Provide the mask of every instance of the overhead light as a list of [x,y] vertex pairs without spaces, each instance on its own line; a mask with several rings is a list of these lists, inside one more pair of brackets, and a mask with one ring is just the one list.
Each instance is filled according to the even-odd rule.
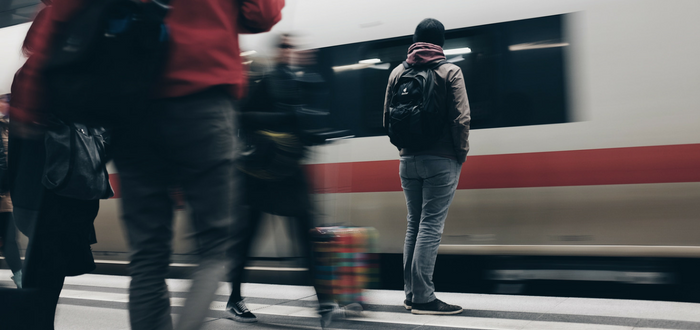
[[357,63],[364,64],[372,64],[381,63],[381,60],[377,58],[374,58],[370,59],[361,60]]
[[363,69],[370,67],[373,64],[363,63],[357,63],[359,64],[354,64],[339,66],[333,66],[332,68],[335,73],[337,73],[347,71]]
[[519,51],[526,50],[543,49],[549,48],[564,47],[569,46],[569,43],[558,43],[538,42],[532,43],[525,43],[513,45],[510,45],[509,48],[510,51]]
[[390,63],[384,63],[380,64],[367,67],[370,69],[387,70],[391,68],[391,67]]
[[338,73],[348,71],[366,69],[368,68],[375,69],[385,70],[390,69],[390,63],[382,63],[377,65],[369,63],[358,63],[354,64],[339,66],[333,66],[332,68],[335,73]]
[[455,63],[460,62],[465,60],[465,58],[461,56],[457,57],[455,57],[447,60],[447,62],[451,63]]
[[450,49],[444,50],[444,55],[451,55],[466,54],[471,53],[471,49],[467,47],[462,48]]
[[254,50],[250,50],[250,51],[241,52],[240,55],[242,57],[248,56],[258,53]]

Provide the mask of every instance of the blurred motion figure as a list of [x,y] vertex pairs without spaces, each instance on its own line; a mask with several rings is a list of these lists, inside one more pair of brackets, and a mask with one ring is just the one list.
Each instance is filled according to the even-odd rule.
[[57,303],[66,277],[84,274],[93,271],[95,266],[90,245],[97,242],[93,223],[99,209],[99,200],[82,200],[61,196],[41,184],[46,161],[45,131],[51,111],[40,106],[41,98],[37,63],[46,58],[44,52],[48,30],[53,29],[60,15],[48,0],[43,2],[48,6],[38,13],[27,34],[22,47],[23,53],[29,57],[26,64],[16,73],[11,89],[8,157],[10,174],[9,187],[12,195],[13,215],[17,228],[29,238],[21,283],[23,288],[37,294],[31,296],[31,308],[23,308],[13,321],[21,329],[53,329]]
[[[310,231],[314,224],[308,181],[300,162],[304,155],[306,146],[314,142],[302,128],[300,110],[302,105],[308,101],[302,98],[303,88],[299,78],[292,69],[292,61],[295,45],[291,35],[285,34],[280,36],[273,71],[252,84],[250,94],[242,103],[240,118],[243,136],[247,146],[237,166],[241,174],[241,207],[235,207],[240,216],[240,222],[234,225],[233,240],[229,253],[233,262],[229,278],[233,287],[227,306],[230,318],[239,322],[257,322],[256,317],[248,309],[243,301],[240,289],[246,259],[264,213],[293,218],[296,237],[301,238],[302,252],[309,270],[313,273],[313,262]],[[330,312],[330,299],[316,289],[321,312]],[[307,65],[314,63],[306,52],[302,64]]]
[[[132,278],[129,293],[129,315],[132,329],[165,330],[173,328],[170,310],[170,301],[165,279],[169,267],[173,232],[173,202],[168,194],[171,186],[181,186],[190,207],[199,262],[184,308],[177,325],[177,329],[196,329],[200,327],[225,271],[227,249],[232,219],[232,204],[235,199],[233,163],[236,143],[233,99],[244,96],[246,82],[239,53],[238,34],[266,32],[280,20],[284,0],[242,0],[222,1],[210,0],[190,1],[174,0],[165,20],[169,30],[170,46],[164,73],[143,113],[114,129],[112,137],[115,163],[120,175],[123,217],[131,253],[130,271]],[[43,104],[43,83],[40,71],[47,61],[51,42],[63,32],[62,28],[91,3],[83,0],[60,0],[55,3],[45,22],[35,22],[37,33],[32,42],[36,50],[13,83],[17,88],[11,111],[15,122],[28,132],[39,131],[51,109],[51,104]],[[93,219],[97,212],[96,200],[95,205]]]
[[[469,149],[468,139],[470,114],[464,79],[460,67],[446,62],[442,47],[444,43],[444,25],[437,20],[428,18],[420,22],[415,31],[413,38],[414,43],[409,47],[407,60],[391,72],[386,92],[384,111],[384,125],[393,141],[393,131],[398,123],[395,115],[403,97],[416,92],[418,101],[406,104],[410,110],[428,104],[427,99],[435,96],[421,94],[433,87],[437,100],[434,104],[437,113],[429,114],[445,120],[433,138],[437,141],[417,148],[410,144],[400,147],[400,176],[408,210],[408,222],[404,248],[404,268],[405,308],[416,314],[456,314],[462,312],[462,307],[447,304],[437,299],[434,292],[433,273],[446,217],[458,184],[462,165]],[[435,83],[422,90],[413,89],[415,78],[403,78],[413,68],[417,70],[434,70],[434,80],[426,79],[425,84]],[[415,136],[415,127],[411,125],[408,140]],[[420,122],[428,119],[420,112]],[[415,141],[420,144],[425,141]]]

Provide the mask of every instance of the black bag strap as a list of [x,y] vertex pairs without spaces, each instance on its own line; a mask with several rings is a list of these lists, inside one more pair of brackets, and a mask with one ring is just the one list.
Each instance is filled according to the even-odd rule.
[[446,60],[442,60],[434,63],[431,63],[430,68],[434,70],[435,70],[441,66],[442,65],[448,63],[448,61]]

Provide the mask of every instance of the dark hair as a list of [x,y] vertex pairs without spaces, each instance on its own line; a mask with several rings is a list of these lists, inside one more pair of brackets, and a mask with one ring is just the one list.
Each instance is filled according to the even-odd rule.
[[415,30],[413,38],[413,42],[425,42],[434,44],[443,47],[445,39],[444,38],[444,25],[439,21],[435,19],[431,18],[426,18],[419,23]]

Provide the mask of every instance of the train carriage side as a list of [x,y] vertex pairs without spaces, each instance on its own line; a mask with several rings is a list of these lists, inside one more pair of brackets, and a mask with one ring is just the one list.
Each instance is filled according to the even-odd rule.
[[[700,51],[692,37],[700,26],[694,18],[700,11],[700,4],[692,1],[665,2],[653,1],[568,1],[560,3],[501,1],[497,5],[445,1],[438,7],[404,6],[399,18],[379,15],[400,7],[398,2],[374,6],[357,3],[357,9],[334,19],[338,29],[314,29],[315,20],[297,17],[294,26],[305,32],[329,75],[337,121],[358,135],[340,146],[324,147],[329,153],[309,162],[318,173],[317,188],[325,193],[327,221],[376,227],[382,235],[380,242],[383,254],[401,254],[407,213],[398,175],[398,153],[381,130],[381,109],[385,84],[391,69],[402,61],[415,23],[428,16],[445,22],[448,60],[463,68],[472,110],[471,148],[447,222],[440,253],[457,255],[542,257],[555,263],[583,260],[579,268],[588,269],[602,263],[604,268],[619,264],[618,256],[630,260],[631,269],[638,269],[638,259],[659,267],[650,277],[639,279],[640,283],[668,281],[665,259],[697,260],[700,255],[700,203],[700,136],[695,129],[700,117],[695,109],[700,97],[694,90],[700,86],[700,69],[694,63]],[[558,272],[553,279],[572,278],[570,273]],[[323,7],[307,11],[331,10]],[[301,2],[296,13],[303,12]]]
[[[463,69],[472,108],[471,149],[446,223],[440,254],[463,256],[515,256],[553,258],[608,257],[699,260],[700,254],[700,135],[697,131],[700,75],[695,59],[700,57],[700,45],[692,38],[700,28],[700,3],[693,0],[666,2],[649,0],[483,1],[444,0],[430,6],[424,1],[354,1],[350,3],[288,0],[284,20],[272,32],[297,31],[308,39],[308,48],[318,49],[319,62],[330,85],[333,98],[332,116],[339,126],[353,130],[355,138],[316,148],[308,161],[317,195],[320,223],[337,223],[378,228],[382,254],[397,255],[402,251],[406,211],[398,175],[398,153],[381,131],[381,99],[390,69],[401,61],[416,23],[427,16],[442,20],[448,30],[445,50],[452,50],[449,60]],[[118,216],[118,198],[102,201],[96,224],[99,243],[92,247],[97,259],[123,264],[127,259],[127,249]],[[282,219],[270,218],[253,256],[278,266],[297,256]],[[176,212],[176,237],[174,262],[187,263],[194,248],[187,239],[185,208]],[[272,35],[243,36],[241,45],[264,56]],[[20,60],[2,66],[3,79],[11,70]],[[368,64],[359,61],[377,58],[380,62]],[[118,173],[110,166],[111,175],[117,183]],[[0,87],[9,90],[9,78]],[[23,33],[15,26],[14,36]]]

